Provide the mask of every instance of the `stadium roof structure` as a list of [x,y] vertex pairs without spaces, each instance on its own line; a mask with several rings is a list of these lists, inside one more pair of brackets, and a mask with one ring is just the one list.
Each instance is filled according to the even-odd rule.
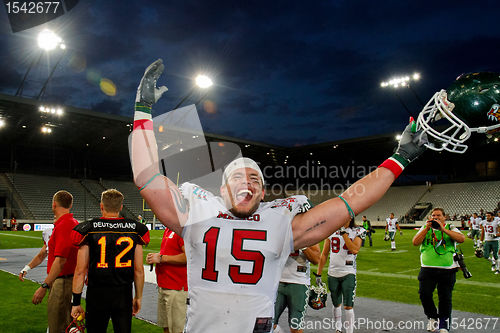
[[[58,104],[29,98],[0,94],[0,118],[5,119],[5,126],[0,129],[0,147],[3,156],[0,160],[0,171],[34,173],[88,178],[111,177],[119,179],[131,179],[131,173],[127,140],[132,128],[132,118],[63,105],[64,115],[40,111],[41,106],[57,108]],[[383,135],[350,139],[297,147],[285,147],[204,132],[206,141],[221,146],[228,142],[238,145],[243,155],[252,158],[264,166],[272,166],[274,171],[271,181],[289,182],[298,176],[294,173],[275,175],[278,167],[285,168],[305,166],[310,169],[322,170],[334,167],[343,179],[355,180],[367,170],[375,168],[386,157],[391,155],[397,143],[395,139],[396,133],[390,133]],[[476,138],[473,149],[464,154],[458,154],[427,152],[425,157],[412,164],[405,173],[409,178],[418,181],[422,179],[411,175],[433,175],[442,179],[454,180],[472,178],[477,180],[477,176],[499,176],[498,149],[499,143],[485,144],[484,138]],[[307,177],[300,176],[303,181],[315,182],[320,178],[310,172]],[[49,134],[43,133],[41,129],[45,125],[53,131]],[[478,170],[478,163],[483,163],[487,173]]]

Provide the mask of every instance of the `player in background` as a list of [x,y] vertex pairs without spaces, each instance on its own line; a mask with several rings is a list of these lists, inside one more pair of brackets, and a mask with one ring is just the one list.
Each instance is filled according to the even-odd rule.
[[[77,264],[72,288],[73,292],[72,309],[71,314],[76,320],[84,311],[80,304],[86,274],[88,283],[86,298],[86,325],[88,332],[106,332],[110,318],[112,320],[114,331],[124,333],[131,332],[131,318],[140,311],[144,281],[143,252],[142,246],[149,243],[149,231],[145,225],[130,219],[120,218],[120,212],[123,207],[123,194],[114,189],[110,189],[102,192],[100,207],[102,216],[80,224],[74,228],[71,236],[75,245],[79,246]],[[132,283],[134,285],[135,297],[132,296]]]
[[281,332],[278,325],[279,319],[285,308],[288,308],[288,321],[291,333],[302,333],[305,324],[304,319],[306,313],[310,282],[310,263],[318,264],[320,256],[320,246],[317,244],[306,248],[297,250],[289,255],[282,272],[275,303],[274,333]]
[[473,214],[470,219],[468,224],[471,231],[470,237],[473,239],[474,247],[475,249],[478,245],[478,242],[481,236],[481,229],[480,225],[482,221],[482,220],[478,215],[477,213],[473,213]]
[[[484,258],[491,261],[491,270],[496,274],[500,274],[500,261],[498,255],[499,250],[498,237],[500,237],[499,223],[498,220],[495,220],[492,212],[486,212],[486,220],[481,221],[481,240],[483,243]],[[490,252],[492,252],[491,260],[490,257]]]
[[369,243],[371,248],[372,246],[372,231],[374,234],[374,229],[372,228],[370,220],[368,220],[366,216],[362,216],[363,228],[364,228],[366,232],[366,236],[362,241],[362,247],[364,247],[365,241],[367,236],[369,239]]
[[260,168],[253,160],[241,158],[232,162],[225,168],[219,197],[191,183],[184,183],[179,188],[169,179],[160,174],[158,153],[151,112],[152,106],[168,88],[164,87],[156,88],[156,82],[164,68],[161,59],[156,61],[147,68],[137,90],[134,119],[134,129],[131,135],[130,150],[134,181],[142,196],[162,223],[183,237],[188,263],[189,302],[187,313],[186,332],[271,332],[274,312],[274,301],[282,269],[290,253],[296,250],[316,244],[330,235],[361,212],[377,202],[409,163],[425,151],[426,137],[414,132],[411,125],[407,126],[395,154],[374,171],[356,182],[340,196],[330,199],[302,214],[298,214],[308,200],[303,196],[295,196],[270,202],[260,202],[264,196],[264,179]]
[[48,255],[48,244],[50,237],[52,234],[53,228],[49,228],[42,231],[42,235],[43,245],[38,254],[34,256],[30,262],[26,265],[24,267],[20,272],[19,275],[19,281],[23,281],[29,270],[34,268],[41,264]]
[[396,227],[402,237],[402,232],[399,225],[398,220],[398,219],[394,217],[394,213],[390,213],[390,215],[386,220],[385,234],[388,235],[391,241],[391,250],[394,251],[396,250],[396,244],[395,239]]
[[[366,232],[364,228],[356,226],[354,218],[325,240],[322,251],[316,274],[316,283],[320,286],[322,270],[329,254],[330,258],[328,272],[328,287],[331,293],[333,308],[332,310],[335,323],[336,332],[341,332],[344,327],[347,333],[352,333],[354,328],[353,326],[355,317],[353,308],[356,288],[356,259]],[[344,305],[346,320],[343,326],[341,304]]]

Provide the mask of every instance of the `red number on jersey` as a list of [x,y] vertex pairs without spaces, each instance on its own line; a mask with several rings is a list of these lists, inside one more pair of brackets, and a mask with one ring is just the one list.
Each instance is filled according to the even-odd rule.
[[[257,284],[262,277],[265,258],[263,254],[259,251],[254,251],[243,249],[244,239],[253,240],[259,240],[264,241],[268,238],[266,231],[239,229],[234,229],[233,234],[231,253],[236,260],[248,261],[253,263],[252,273],[242,273],[240,265],[230,265],[228,274],[233,283],[244,284]],[[204,235],[203,241],[206,245],[206,249],[205,266],[202,270],[202,279],[216,282],[218,277],[219,272],[215,269],[216,263],[216,251],[220,228],[216,227],[211,227]]]
[[217,244],[220,228],[216,227],[212,227],[206,232],[204,236],[203,241],[206,245],[206,249],[205,266],[202,270],[202,279],[213,281],[217,282],[218,273],[215,269],[216,250]]
[[238,265],[229,265],[229,275],[233,283],[244,284],[257,284],[262,277],[265,258],[263,254],[259,251],[243,250],[244,239],[253,240],[265,241],[267,237],[266,231],[253,230],[235,229],[233,232],[233,240],[231,253],[236,260],[254,262],[251,273],[241,273],[241,267]]
[[[341,241],[339,237],[332,237],[331,242],[331,249],[332,253],[337,253],[340,251],[340,247]],[[352,254],[348,249],[345,243],[344,244],[342,247],[342,249],[347,250],[348,255],[349,254]]]

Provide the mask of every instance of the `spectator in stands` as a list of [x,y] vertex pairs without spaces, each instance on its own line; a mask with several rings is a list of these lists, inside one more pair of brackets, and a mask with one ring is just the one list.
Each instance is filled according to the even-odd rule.
[[[446,333],[449,329],[451,320],[452,302],[452,291],[456,280],[457,264],[454,260],[455,247],[456,243],[463,243],[466,237],[455,227],[451,224],[446,224],[445,213],[442,208],[434,208],[431,213],[431,220],[422,226],[412,240],[413,245],[420,246],[421,258],[421,269],[418,277],[420,298],[425,314],[429,319],[427,327],[427,331],[434,331],[439,323],[439,332]],[[433,300],[433,293],[437,286],[439,302],[437,310]]]
[[183,239],[174,232],[166,228],[164,232],[159,253],[149,253],[146,258],[147,264],[156,264],[156,273],[158,288],[158,304],[157,308],[158,314],[158,326],[163,328],[164,333],[182,333],[184,328],[186,316],[187,302],[187,289],[188,291],[187,279],[186,258]]
[[73,196],[67,191],[61,190],[54,194],[52,202],[52,209],[55,219],[53,232],[48,243],[48,253],[47,276],[40,287],[35,292],[32,299],[33,304],[40,304],[45,296],[48,289],[49,293],[47,304],[49,333],[59,333],[64,331],[71,321],[71,288],[76,264],[77,248],[71,244],[71,231],[78,223],[70,212],[73,202]]
[[141,216],[143,215],[138,215],[138,219],[139,223],[144,224],[145,224],[145,219]]
[[29,270],[34,268],[41,264],[47,256],[48,254],[48,242],[53,231],[52,227],[48,229],[44,229],[42,233],[43,246],[42,247],[38,254],[34,256],[32,260],[20,271],[19,276],[19,280],[23,282],[26,275]]
[[[86,296],[86,326],[89,332],[106,332],[109,320],[112,319],[114,331],[124,333],[131,332],[131,326],[132,316],[140,312],[144,282],[143,251],[142,246],[149,243],[149,231],[146,226],[130,219],[121,218],[120,213],[123,207],[123,194],[115,189],[110,189],[102,192],[100,205],[101,217],[77,225],[74,229],[71,237],[75,245],[79,246],[78,257],[73,284],[73,295],[71,315],[76,318],[85,311],[80,305],[83,286],[87,276],[88,285]],[[135,296],[132,296],[132,284],[134,284]]]
[[[366,234],[366,235],[369,239],[370,247],[372,247],[372,235],[373,229],[370,222],[365,215],[362,217],[363,225],[364,230],[365,228]],[[364,237],[362,240],[362,247],[364,247],[365,239]]]

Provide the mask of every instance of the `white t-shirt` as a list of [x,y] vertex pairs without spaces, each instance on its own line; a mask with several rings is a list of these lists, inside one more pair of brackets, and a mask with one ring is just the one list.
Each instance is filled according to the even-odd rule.
[[397,218],[392,218],[394,219],[388,218],[386,218],[386,222],[388,227],[388,232],[395,232],[396,230],[396,223],[398,222]]
[[[343,236],[341,236],[339,231],[337,231],[330,236],[329,235],[330,245],[330,258],[328,271],[328,275],[335,277],[342,277],[348,274],[356,274],[356,258],[357,256],[349,251],[345,243]],[[366,233],[365,229],[361,227],[356,227],[354,228],[346,228],[349,238],[354,241],[356,237],[364,238]]]
[[229,333],[240,332],[253,332],[256,325],[267,328],[260,332],[272,332],[272,319],[274,315],[274,302],[283,267],[293,248],[293,238],[291,222],[295,215],[301,212],[304,206],[309,205],[306,196],[297,196],[262,203],[254,214],[246,219],[235,218],[226,208],[223,199],[190,183],[184,183],[181,187],[182,196],[189,201],[189,216],[183,231],[187,261],[188,290],[189,302],[187,312],[186,333],[207,332]]

